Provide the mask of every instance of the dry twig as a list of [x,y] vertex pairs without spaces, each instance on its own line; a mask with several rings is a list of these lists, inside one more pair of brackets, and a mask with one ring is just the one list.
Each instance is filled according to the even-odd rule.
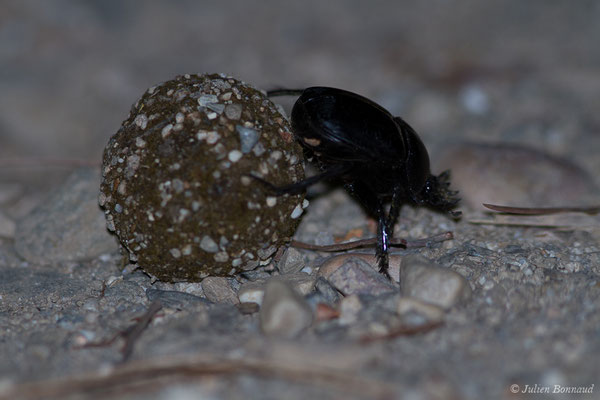
[[[348,250],[362,247],[373,246],[377,244],[377,238],[369,238],[371,239],[366,239],[329,245],[318,245],[292,240],[291,245],[293,247],[311,250],[329,252],[335,252]],[[393,239],[391,245],[396,247],[413,248],[427,247],[431,244],[453,239],[453,232],[444,232],[444,233],[421,239]]]

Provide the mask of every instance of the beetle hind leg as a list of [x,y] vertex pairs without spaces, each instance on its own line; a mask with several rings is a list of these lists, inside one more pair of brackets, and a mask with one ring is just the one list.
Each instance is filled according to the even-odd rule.
[[377,235],[377,239],[376,256],[379,268],[379,272],[386,276],[389,280],[393,280],[392,279],[389,273],[389,249],[391,237],[386,221],[382,212],[382,214],[378,220]]

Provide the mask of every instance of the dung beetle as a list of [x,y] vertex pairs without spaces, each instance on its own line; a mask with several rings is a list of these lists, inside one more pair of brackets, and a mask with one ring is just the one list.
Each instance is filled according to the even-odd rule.
[[[315,160],[321,173],[290,185],[278,187],[259,179],[277,194],[298,193],[323,179],[340,179],[346,188],[378,222],[376,253],[380,272],[388,276],[388,250],[400,209],[403,204],[424,205],[440,211],[450,212],[455,217],[461,214],[450,210],[458,203],[455,191],[449,191],[449,171],[436,176],[431,174],[428,152],[416,132],[401,117],[395,117],[388,111],[371,100],[352,92],[330,87],[310,87],[302,90],[280,89],[267,92],[267,96],[299,95],[291,111],[291,126],[296,140],[303,146],[306,156]],[[384,210],[386,203],[390,203],[389,211]]]

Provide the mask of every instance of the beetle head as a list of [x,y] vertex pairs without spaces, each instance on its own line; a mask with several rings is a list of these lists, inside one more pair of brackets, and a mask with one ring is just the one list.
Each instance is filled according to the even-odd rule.
[[456,191],[449,190],[449,185],[450,171],[447,170],[437,176],[431,175],[428,177],[424,187],[418,197],[418,202],[421,204],[426,205],[434,209],[450,213],[454,217],[458,217],[461,215],[460,211],[451,211],[458,203],[460,199],[456,197],[458,192]]

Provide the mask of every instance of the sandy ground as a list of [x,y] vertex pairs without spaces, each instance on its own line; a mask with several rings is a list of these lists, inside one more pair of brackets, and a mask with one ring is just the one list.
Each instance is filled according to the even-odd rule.
[[[472,223],[492,218],[477,208],[480,201],[570,205],[598,203],[600,131],[600,51],[598,47],[600,7],[596,2],[492,1],[328,1],[198,2],[40,1],[4,1],[0,11],[0,323],[0,398],[294,398],[407,398],[411,399],[482,398],[598,398],[600,341],[600,249],[597,216],[568,215],[562,220],[535,222],[535,227]],[[397,302],[397,295],[362,297],[359,318],[351,323],[316,324],[295,340],[274,340],[260,333],[258,314],[242,314],[234,304],[209,302],[201,284],[167,284],[153,281],[141,271],[124,270],[113,238],[91,217],[70,221],[69,215],[98,215],[77,205],[94,198],[103,148],[141,94],[149,87],[182,73],[224,72],[263,89],[324,85],[343,88],[368,96],[411,123],[429,149],[435,173],[450,164],[460,174],[455,181],[463,193],[463,218],[457,222],[427,210],[406,208],[396,229],[399,236],[421,237],[451,229],[456,239],[421,250],[398,251],[400,256],[415,252],[465,278],[472,291],[471,297],[444,311],[443,324],[428,332],[365,343],[356,339],[389,323],[390,304]],[[360,208],[342,192],[326,192],[312,200],[297,236],[301,239],[326,242],[360,228],[368,236],[370,225]],[[82,349],[81,345],[102,342],[136,322],[156,297],[166,306],[140,336],[129,362],[125,362],[117,344]],[[528,153],[515,158],[511,147],[468,147],[469,156],[448,153],[450,148],[464,142],[526,146],[577,164],[581,170]],[[273,266],[255,275],[227,281],[234,300],[241,285],[277,274]],[[78,165],[92,168],[78,175],[89,187],[60,186]],[[303,261],[315,275],[321,255],[303,251]],[[588,390],[581,395],[567,394],[567,390]]]

